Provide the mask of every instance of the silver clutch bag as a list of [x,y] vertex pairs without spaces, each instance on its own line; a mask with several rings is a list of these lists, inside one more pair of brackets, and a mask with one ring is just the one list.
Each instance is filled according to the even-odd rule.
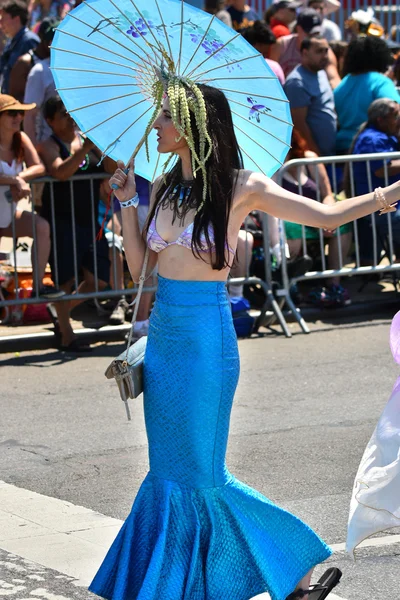
[[139,287],[135,302],[135,307],[133,313],[131,327],[126,350],[113,360],[106,370],[104,375],[109,379],[115,378],[120,393],[121,399],[124,401],[128,419],[131,420],[128,399],[132,399],[138,397],[143,391],[143,365],[147,342],[147,335],[141,338],[131,345],[132,336],[134,323],[135,323],[145,278],[149,252],[147,247],[139,282]]

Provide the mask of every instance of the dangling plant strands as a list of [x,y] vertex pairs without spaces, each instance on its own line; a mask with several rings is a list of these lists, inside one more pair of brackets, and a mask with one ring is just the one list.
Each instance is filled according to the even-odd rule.
[[[207,129],[207,112],[205,102],[201,91],[194,81],[176,74],[174,63],[164,49],[163,56],[163,63],[160,68],[154,68],[158,81],[153,85],[152,94],[156,108],[146,129],[146,151],[148,157],[148,143],[147,139],[161,104],[163,93],[167,94],[169,99],[171,117],[178,134],[177,142],[183,138],[188,145],[191,153],[192,168],[194,179],[200,170],[203,182],[202,201],[197,209],[199,213],[207,198],[208,191],[206,163],[212,152],[212,141]],[[192,112],[199,135],[199,148],[196,150],[192,128],[191,114]],[[164,164],[163,175],[169,161]]]

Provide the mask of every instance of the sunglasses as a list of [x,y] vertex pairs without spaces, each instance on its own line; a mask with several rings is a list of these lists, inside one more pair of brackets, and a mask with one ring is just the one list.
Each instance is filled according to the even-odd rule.
[[25,115],[25,111],[21,110],[15,110],[11,109],[6,111],[5,111],[8,116],[12,117],[19,116],[17,115],[23,116]]

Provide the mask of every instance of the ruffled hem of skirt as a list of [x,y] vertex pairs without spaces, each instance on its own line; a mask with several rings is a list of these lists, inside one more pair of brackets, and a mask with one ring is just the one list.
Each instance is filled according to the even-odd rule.
[[142,484],[131,511],[89,588],[94,593],[108,600],[220,600],[225,597],[231,600],[247,600],[267,591],[273,600],[285,600],[308,571],[331,556],[331,550],[306,524],[234,477],[221,487],[194,489],[149,473]]

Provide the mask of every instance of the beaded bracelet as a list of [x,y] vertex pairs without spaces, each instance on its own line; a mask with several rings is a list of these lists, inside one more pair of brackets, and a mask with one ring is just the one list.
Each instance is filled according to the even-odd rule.
[[380,205],[380,210],[379,215],[385,214],[391,212],[395,212],[396,210],[397,201],[394,203],[390,204],[387,200],[384,193],[382,188],[380,187],[379,187],[374,190],[374,194],[376,202]]
[[127,208],[132,206],[136,208],[138,207],[139,203],[139,197],[137,193],[136,193],[134,197],[126,201],[120,202],[121,209],[122,208]]

